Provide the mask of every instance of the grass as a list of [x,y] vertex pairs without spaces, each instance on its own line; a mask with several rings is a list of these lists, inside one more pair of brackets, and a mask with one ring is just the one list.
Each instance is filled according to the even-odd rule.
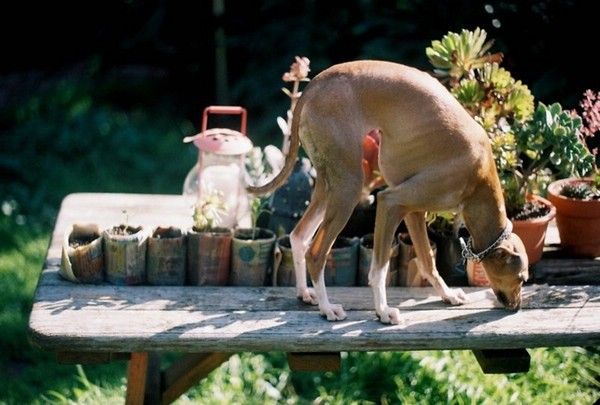
[[[93,94],[94,82],[87,76],[76,82],[59,81],[37,92],[0,116],[9,123],[0,157],[0,167],[11,174],[0,186],[0,348],[0,404],[49,403],[98,404],[122,402],[125,392],[126,362],[98,365],[60,365],[53,355],[31,346],[27,339],[27,323],[36,284],[48,244],[54,216],[61,199],[69,192],[91,191],[177,193],[194,159],[193,153],[180,144],[181,137],[193,132],[193,125],[173,113],[134,108],[120,109],[99,101]],[[237,354],[179,399],[178,403],[220,404],[227,403],[404,403],[408,404],[443,403],[469,404],[524,403],[538,404],[555,403],[589,404],[600,398],[600,355],[597,349],[569,348],[532,349],[532,368],[527,374],[485,376],[470,352],[344,353],[341,373],[291,373],[283,353]]]

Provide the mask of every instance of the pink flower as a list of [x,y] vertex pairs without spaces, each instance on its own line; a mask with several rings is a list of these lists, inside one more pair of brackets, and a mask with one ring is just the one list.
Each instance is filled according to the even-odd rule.
[[282,78],[283,81],[288,82],[301,81],[306,80],[310,71],[309,66],[310,62],[309,58],[296,56],[295,61],[290,67],[290,71],[285,73]]

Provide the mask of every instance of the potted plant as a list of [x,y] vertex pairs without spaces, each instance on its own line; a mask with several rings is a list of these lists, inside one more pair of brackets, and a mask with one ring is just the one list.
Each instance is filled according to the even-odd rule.
[[594,158],[593,167],[593,176],[586,178],[575,177],[554,181],[548,188],[548,198],[556,206],[556,219],[562,247],[568,252],[576,256],[591,257],[600,257],[600,172],[598,168],[598,161],[600,157],[597,144],[593,144],[599,140],[596,136],[600,127],[600,92],[595,94],[592,90],[587,90],[581,103],[583,121],[580,130],[582,138],[582,143],[586,145],[589,151]]
[[226,285],[229,281],[232,233],[228,228],[219,227],[221,217],[226,211],[224,199],[219,192],[214,191],[203,196],[194,207],[193,220],[193,225],[187,234],[187,256],[188,260],[187,273],[188,282],[192,285]]
[[128,225],[127,214],[124,210],[125,220],[123,224],[106,229],[103,233],[104,252],[106,269],[106,278],[110,283],[118,285],[133,285],[145,283],[146,278],[146,260],[147,240],[148,236],[142,226],[134,226]]
[[256,224],[261,213],[265,211],[266,201],[258,196],[250,200],[252,219],[252,228],[246,229],[236,229],[233,236],[232,243],[230,284],[238,286],[264,286],[273,263],[273,253],[276,236],[271,230],[264,228],[259,228]]
[[579,138],[579,129],[581,125],[581,118],[563,110],[557,102],[549,106],[539,103],[531,120],[514,128],[515,148],[518,164],[502,167],[501,178],[504,188],[507,212],[513,223],[514,231],[522,240],[527,250],[530,264],[534,264],[541,259],[546,228],[549,221],[554,217],[556,210],[550,201],[534,194],[536,192],[545,189],[544,184],[549,182],[547,172],[550,167],[556,173],[563,176],[584,175],[592,169],[593,159]]
[[[440,40],[434,41],[426,50],[426,55],[435,69],[435,74],[448,88],[461,104],[487,132],[491,142],[497,168],[501,174],[504,167],[517,165],[517,157],[514,145],[514,135],[511,131],[512,125],[526,121],[531,117],[534,105],[532,96],[528,88],[519,81],[514,80],[508,71],[500,67],[503,55],[499,53],[489,54],[493,41],[487,39],[487,32],[477,27],[474,31],[463,30],[459,33],[450,32]],[[454,275],[456,266],[461,259],[459,242],[457,233],[460,227],[455,221],[453,213],[442,213],[433,217],[428,215],[428,225],[430,236],[438,246],[437,261],[439,271],[447,276]]]
[[586,172],[586,162],[579,159],[582,148],[577,135],[580,120],[571,116],[557,104],[547,107],[539,102],[534,114],[534,99],[526,85],[512,78],[510,73],[498,65],[502,58],[501,54],[486,55],[492,45],[491,41],[486,42],[486,34],[484,30],[477,29],[473,31],[463,30],[460,34],[449,33],[440,41],[433,41],[431,46],[426,52],[432,64],[437,68],[436,73],[446,81],[452,93],[457,99],[485,129],[489,137],[494,154],[496,166],[503,186],[507,214],[514,224],[514,232],[521,237],[528,252],[530,265],[537,262],[541,257],[547,223],[554,217],[554,209],[548,201],[534,195],[536,191],[543,191],[549,179],[549,167],[560,173]]
[[166,227],[158,226],[153,231],[148,240],[146,264],[146,273],[148,283],[154,285],[183,285],[185,281],[186,269],[186,246],[185,237],[181,229],[172,226]]
[[60,274],[69,281],[85,283],[99,283],[103,281],[104,277],[104,258],[102,242],[102,237],[99,228],[96,224],[74,224],[66,230],[63,240]]

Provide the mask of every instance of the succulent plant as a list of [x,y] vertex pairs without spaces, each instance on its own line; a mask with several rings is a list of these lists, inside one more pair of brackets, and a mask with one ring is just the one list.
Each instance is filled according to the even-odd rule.
[[442,77],[450,77],[452,80],[457,81],[466,76],[468,77],[473,70],[482,67],[487,63],[495,61],[498,62],[502,60],[502,53],[497,53],[492,55],[486,54],[493,44],[493,41],[486,41],[487,34],[485,30],[477,28],[473,31],[463,29],[460,34],[449,32],[440,40],[432,41],[431,47],[426,48],[426,54],[431,64],[436,68],[435,72]]
[[194,208],[193,219],[194,229],[200,232],[208,231],[215,228],[221,223],[222,217],[226,212],[226,207],[222,193],[215,190],[207,193],[200,199]]
[[560,194],[568,198],[583,200],[588,199],[594,194],[591,185],[584,183],[577,184],[567,184],[561,189]]

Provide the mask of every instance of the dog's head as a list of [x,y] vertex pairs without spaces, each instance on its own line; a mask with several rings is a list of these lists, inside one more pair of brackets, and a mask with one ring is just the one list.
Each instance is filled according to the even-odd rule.
[[528,258],[522,241],[516,234],[511,233],[509,237],[504,240],[488,255],[482,261],[483,266],[490,281],[491,287],[499,301],[507,308],[513,310],[519,309],[521,304],[521,291],[523,283],[528,280]]

